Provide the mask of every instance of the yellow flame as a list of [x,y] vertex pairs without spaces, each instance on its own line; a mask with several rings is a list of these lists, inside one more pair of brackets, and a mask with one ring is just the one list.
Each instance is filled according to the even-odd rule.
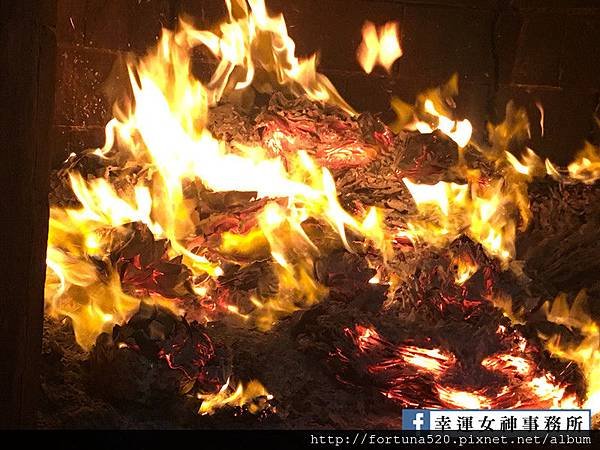
[[[121,227],[127,223],[137,221],[144,223],[160,237],[162,229],[150,220],[151,199],[148,190],[142,186],[136,186],[130,199],[121,198],[104,179],[97,179],[88,184],[77,174],[70,174],[71,185],[82,205],[80,208],[70,209],[51,208],[49,226],[47,258],[47,274],[45,290],[46,308],[49,314],[56,317],[67,316],[71,318],[77,342],[85,349],[89,349],[94,343],[96,336],[104,331],[111,331],[113,324],[125,322],[138,308],[140,300],[122,292],[119,276],[107,263],[108,273],[104,274],[90,258],[103,258],[110,250],[113,240],[125,238],[128,232]],[[157,297],[147,300],[160,303],[176,312],[172,305]]]
[[584,147],[577,155],[575,161],[568,165],[568,171],[571,178],[578,181],[583,182],[587,184],[591,184],[600,179],[600,149],[587,142],[586,142]]
[[[204,44],[218,59],[219,63],[208,85],[208,97],[211,105],[217,102],[229,86],[233,86],[237,90],[247,88],[258,76],[259,72],[263,72],[269,76],[273,83],[289,88],[291,92],[297,95],[306,95],[312,100],[334,104],[353,114],[353,109],[344,101],[328,78],[316,70],[317,63],[316,54],[303,59],[295,56],[295,43],[288,34],[286,25],[283,15],[270,16],[263,0],[227,0],[228,20],[219,26],[219,33],[195,29],[190,25],[184,22],[176,40],[191,47]],[[257,84],[256,89],[263,90],[263,85]]]
[[574,394],[569,395],[565,395],[566,388],[556,382],[555,378],[551,374],[547,373],[547,374],[536,377],[527,382],[527,387],[542,401],[550,402],[549,408],[554,409],[563,409],[579,408],[583,407]]
[[460,286],[461,286],[465,283],[476,273],[479,268],[478,264],[471,257],[467,255],[457,255],[453,257],[452,261],[455,268],[455,283]]
[[570,307],[565,294],[559,295],[552,303],[548,302],[543,306],[548,320],[552,322],[566,326],[579,332],[583,338],[579,343],[563,343],[559,335],[550,337],[546,341],[546,346],[553,355],[575,362],[583,372],[587,383],[587,397],[584,407],[591,409],[593,414],[600,411],[600,329],[598,325],[590,316],[586,310],[587,296],[585,291],[580,291]]
[[[94,154],[101,158],[130,159],[143,166],[145,175],[118,189],[105,178],[86,181],[77,172],[70,175],[71,187],[81,206],[75,209],[53,208],[49,236],[49,263],[59,279],[68,279],[64,265],[72,258],[85,261],[90,257],[104,258],[111,252],[111,241],[116,233],[123,237],[125,224],[131,222],[145,223],[156,238],[169,239],[169,257],[181,256],[194,275],[208,274],[216,278],[223,273],[218,262],[208,260],[202,248],[189,249],[188,245],[196,235],[195,202],[188,200],[184,192],[185,183],[198,181],[214,192],[232,191],[255,192],[257,198],[277,198],[282,203],[270,202],[258,216],[258,227],[245,236],[228,233],[221,237],[223,254],[248,254],[267,246],[275,264],[280,288],[276,298],[258,299],[256,317],[261,328],[268,328],[278,317],[321,300],[326,290],[313,279],[313,259],[319,252],[302,227],[302,223],[311,217],[328,226],[338,234],[346,249],[353,250],[345,235],[347,229],[364,236],[387,256],[391,249],[380,212],[373,207],[362,217],[353,217],[339,204],[334,180],[330,172],[301,151],[284,161],[268,156],[267,150],[260,147],[218,141],[205,126],[209,110],[230,88],[242,90],[257,79],[264,81],[266,75],[276,85],[317,101],[335,104],[350,112],[354,112],[339,96],[327,78],[316,72],[316,58],[300,59],[295,56],[295,45],[287,33],[283,16],[269,16],[262,0],[227,1],[229,16],[216,33],[196,29],[184,22],[177,31],[163,30],[159,43],[139,60],[130,61],[128,65],[129,79],[133,96],[129,104],[122,100],[115,104],[114,118],[106,125],[106,144]],[[193,48],[199,45],[207,46],[220,61],[211,80],[206,86],[191,74]],[[86,283],[107,285],[100,272],[89,264]],[[112,318],[105,316],[107,324],[120,323],[129,315],[111,313]],[[209,295],[205,286],[195,286],[202,293]],[[117,279],[108,284],[118,292]],[[59,292],[66,296],[68,289],[62,288]],[[113,306],[121,301],[114,297]]]
[[115,323],[121,323],[128,319],[138,309],[140,300],[127,295],[122,292],[118,274],[111,273],[106,280],[102,280],[98,277],[96,267],[90,262],[80,258],[74,258],[55,249],[49,249],[47,257],[47,279],[45,289],[48,313],[54,317],[68,316],[72,321],[75,337],[79,345],[88,351],[94,344],[97,336],[103,332],[110,332]]
[[502,179],[488,186],[481,186],[476,183],[462,185],[440,181],[434,185],[416,184],[404,177],[403,181],[409,190],[422,217],[409,222],[407,235],[415,241],[422,241],[439,246],[446,245],[463,233],[482,244],[488,253],[506,263],[515,255],[515,219],[506,210],[511,204],[512,197],[503,192]]
[[456,142],[459,147],[465,147],[470,141],[473,129],[469,120],[465,119],[461,121],[455,121],[447,117],[438,111],[431,99],[426,99],[424,103],[424,111],[437,119],[437,125],[432,126],[430,123],[422,121],[416,122],[415,126],[418,131],[422,133],[430,133],[437,129],[444,133],[450,138]]
[[241,381],[234,388],[230,383],[230,378],[217,393],[211,394],[198,394],[197,397],[203,401],[198,412],[203,415],[211,415],[218,409],[224,406],[239,407],[247,407],[249,411],[254,414],[259,412],[267,406],[267,401],[273,398],[259,381],[253,380],[244,385]]
[[380,65],[390,72],[391,67],[396,60],[402,56],[402,51],[399,41],[399,28],[397,22],[388,22],[379,27],[367,20],[362,27],[362,41],[357,50],[357,60],[366,73],[371,73],[375,65]]
[[541,169],[542,164],[540,159],[534,151],[527,147],[525,155],[524,153],[521,160],[517,159],[511,152],[505,151],[506,156],[507,160],[512,166],[514,170],[522,175],[528,176],[532,176]]
[[549,159],[546,159],[545,162],[546,173],[550,176],[556,180],[560,180],[561,176],[558,170],[554,165]]

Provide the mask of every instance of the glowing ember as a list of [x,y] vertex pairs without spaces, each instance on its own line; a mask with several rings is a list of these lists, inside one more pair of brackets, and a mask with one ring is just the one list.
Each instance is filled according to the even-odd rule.
[[429,349],[412,346],[407,346],[398,350],[398,354],[403,358],[405,362],[423,370],[436,376],[441,376],[448,368],[454,364],[456,358],[440,349]]
[[[366,374],[384,396],[403,405],[418,405],[431,408],[472,409],[550,408],[580,408],[585,401],[550,373],[540,369],[532,358],[538,351],[527,343],[521,335],[502,326],[499,330],[499,340],[509,346],[508,351],[487,356],[480,363],[480,367],[503,379],[483,386],[456,385],[455,374],[463,370],[453,354],[439,348],[425,348],[407,344],[393,344],[381,336],[371,327],[357,325],[354,332],[346,329],[346,333],[355,344],[357,352],[353,357],[340,349],[333,355],[347,364],[355,360],[367,363]],[[472,377],[465,373],[462,378]]]
[[519,375],[524,376],[528,375],[532,370],[532,368],[529,361],[522,357],[509,354],[500,354],[484,359],[481,364],[485,367],[493,371],[515,372]]
[[438,387],[437,389],[441,400],[446,408],[469,409],[490,409],[490,400],[486,397],[475,392],[471,392],[458,390],[448,387]]

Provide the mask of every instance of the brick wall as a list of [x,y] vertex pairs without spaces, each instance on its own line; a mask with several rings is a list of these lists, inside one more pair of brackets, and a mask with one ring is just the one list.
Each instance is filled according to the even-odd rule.
[[[417,93],[430,86],[441,84],[455,71],[460,75],[459,113],[471,119],[477,130],[483,130],[486,119],[502,120],[506,103],[510,98],[528,108],[533,126],[532,147],[560,163],[566,162],[585,139],[594,137],[593,113],[600,113],[600,43],[597,36],[600,25],[600,8],[595,0],[266,0],[270,10],[284,12],[290,33],[297,43],[297,53],[305,55],[319,50],[321,56],[321,70],[329,76],[347,100],[358,109],[389,114],[389,97],[393,94],[411,102]],[[127,51],[141,52],[156,40],[161,26],[173,27],[179,14],[192,16],[197,25],[209,25],[225,15],[223,0],[58,0],[57,38],[59,42],[55,124],[54,163],[58,164],[69,152],[103,143],[103,126],[110,117],[111,106],[105,97],[105,81],[120,54]],[[382,23],[388,20],[399,20],[404,55],[394,66],[391,78],[379,70],[366,76],[354,58],[361,36],[361,27],[364,20]],[[545,132],[542,138],[536,101],[545,109]],[[197,70],[205,73],[210,67],[199,57]]]

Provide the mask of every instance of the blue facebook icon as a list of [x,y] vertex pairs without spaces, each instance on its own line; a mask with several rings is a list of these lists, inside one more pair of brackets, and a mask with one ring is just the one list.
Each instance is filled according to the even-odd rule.
[[430,430],[429,410],[407,409],[402,410],[402,430]]

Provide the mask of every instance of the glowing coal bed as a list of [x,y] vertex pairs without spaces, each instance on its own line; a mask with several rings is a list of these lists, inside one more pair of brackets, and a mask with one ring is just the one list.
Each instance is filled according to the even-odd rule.
[[[164,30],[158,43],[145,56],[128,61],[129,89],[114,105],[114,118],[107,124],[105,146],[72,154],[53,175],[47,262],[42,421],[45,427],[206,427],[215,428],[400,427],[402,408],[591,408],[595,413],[600,406],[600,347],[597,273],[600,268],[600,151],[589,143],[566,168],[541,159],[527,144],[530,130],[526,113],[509,103],[504,122],[490,126],[484,143],[474,141],[470,120],[453,118],[452,98],[457,92],[457,77],[420,95],[414,105],[390,98],[398,119],[388,125],[372,114],[356,112],[317,68],[316,57],[297,58],[282,16],[270,16],[261,0],[228,2],[229,19],[211,31],[199,30],[182,20],[177,30]],[[401,56],[397,24],[367,25],[357,55],[363,70],[388,69]],[[211,80],[202,83],[191,74],[191,55],[196,48],[208,50],[216,60]]]

